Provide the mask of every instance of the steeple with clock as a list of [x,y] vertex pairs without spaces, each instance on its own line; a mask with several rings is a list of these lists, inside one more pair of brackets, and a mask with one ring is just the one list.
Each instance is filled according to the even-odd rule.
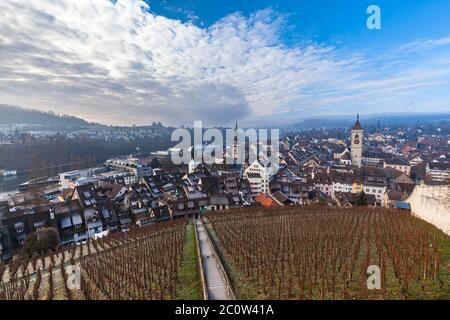
[[357,166],[359,167],[361,166],[363,149],[363,129],[359,121],[359,115],[358,113],[357,118],[357,119],[351,131],[351,158],[352,164]]

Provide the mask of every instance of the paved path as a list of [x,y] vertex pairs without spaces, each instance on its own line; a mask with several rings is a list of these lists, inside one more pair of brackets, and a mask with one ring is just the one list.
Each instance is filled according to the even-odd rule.
[[196,226],[199,239],[200,250],[202,258],[202,260],[209,298],[211,300],[229,300],[227,292],[226,281],[221,271],[220,265],[220,261],[213,252],[214,252],[211,242],[209,240],[207,232],[201,220],[196,219]]

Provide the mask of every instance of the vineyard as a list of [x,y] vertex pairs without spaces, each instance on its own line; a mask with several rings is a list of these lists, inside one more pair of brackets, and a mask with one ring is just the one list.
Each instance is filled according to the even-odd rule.
[[[210,235],[221,255],[221,259],[231,278],[238,298],[245,299],[423,299],[450,298],[450,238],[439,230],[421,220],[401,211],[386,209],[353,208],[343,209],[286,207],[282,209],[263,210],[258,208],[242,210],[238,209],[222,214],[207,214],[205,217]],[[367,285],[367,268],[373,265],[379,266],[381,287],[370,290]]]
[[[15,259],[7,265],[0,265],[0,300],[100,300],[105,299],[120,300],[143,299],[176,299],[178,271],[182,263],[184,241],[185,241],[187,220],[176,220],[157,224],[144,228],[134,229],[127,233],[117,233],[104,238],[91,241],[81,246],[75,246],[68,248],[63,248],[58,252],[53,252],[44,257],[23,258]],[[80,270],[79,287],[72,287],[68,278],[71,274],[67,266],[75,266]]]

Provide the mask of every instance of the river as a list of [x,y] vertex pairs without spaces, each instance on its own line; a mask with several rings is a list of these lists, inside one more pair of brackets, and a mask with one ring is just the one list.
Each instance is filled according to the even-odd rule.
[[[29,172],[20,172],[14,176],[0,176],[0,193],[10,192],[17,190],[19,185],[23,183],[32,179],[32,178]],[[50,168],[40,169],[39,172],[39,176],[56,176],[60,173],[72,170],[74,165],[72,164],[64,164],[62,165],[54,166]]]

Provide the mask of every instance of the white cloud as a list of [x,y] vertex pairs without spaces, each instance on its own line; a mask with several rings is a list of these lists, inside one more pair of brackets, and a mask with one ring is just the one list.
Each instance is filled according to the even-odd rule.
[[269,118],[273,115],[291,112],[297,116],[306,110],[329,110],[335,104],[351,101],[361,103],[370,99],[378,99],[385,92],[404,94],[426,86],[447,75],[446,71],[435,69],[410,77],[407,71],[392,70],[384,75],[376,75],[377,66],[367,67],[367,59],[360,54],[341,51],[332,47],[315,44],[286,47],[279,37],[287,25],[284,17],[271,10],[259,11],[247,18],[237,14],[228,15],[207,29],[149,13],[144,1],[137,0],[120,0],[115,3],[109,0],[5,0],[0,3],[0,102],[53,110],[57,112],[77,114],[91,120],[122,124],[136,123],[141,124],[156,120],[172,123],[190,123],[197,119],[209,123],[223,123],[238,118]]

